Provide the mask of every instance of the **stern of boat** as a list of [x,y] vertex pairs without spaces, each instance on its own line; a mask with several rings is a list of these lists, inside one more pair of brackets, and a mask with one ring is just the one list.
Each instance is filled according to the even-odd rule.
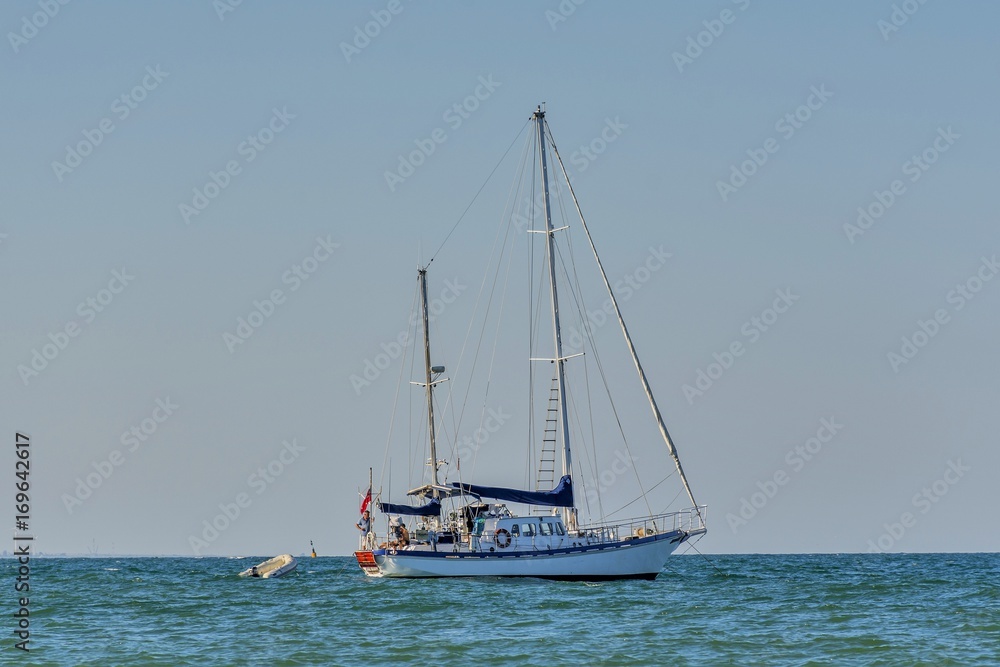
[[375,559],[372,551],[356,551],[354,554],[361,569],[366,575],[375,577],[382,576],[382,573]]

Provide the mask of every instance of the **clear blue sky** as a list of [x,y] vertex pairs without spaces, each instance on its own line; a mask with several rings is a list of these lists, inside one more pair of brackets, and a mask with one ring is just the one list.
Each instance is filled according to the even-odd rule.
[[[623,306],[699,501],[709,505],[710,533],[699,548],[716,552],[868,551],[875,544],[894,551],[998,550],[988,513],[997,504],[1000,288],[990,261],[1000,249],[995,200],[1000,10],[991,2],[909,3],[875,2],[586,2],[562,17],[559,3],[243,3],[229,11],[202,0],[181,3],[71,2],[48,15],[38,2],[9,2],[0,7],[3,157],[0,166],[0,369],[0,424],[9,442],[17,429],[32,435],[31,529],[48,552],[191,553],[189,538],[243,492],[251,501],[203,554],[302,553],[312,539],[321,553],[346,553],[354,546],[357,493],[372,464],[380,474],[399,362],[358,393],[349,380],[407,325],[417,260],[436,248],[539,101],[567,158],[617,121],[615,139],[576,178],[609,274],[632,274],[660,245],[673,256]],[[454,367],[505,195],[500,187],[459,229],[433,268],[431,294],[440,295],[447,279],[471,286],[436,321],[441,362]],[[522,413],[481,449],[477,466],[491,475],[524,475]],[[277,288],[284,299],[244,343],[227,345],[224,336]],[[390,188],[384,175],[438,129],[444,140],[414,173]],[[743,351],[700,396],[684,389],[736,342]],[[64,499],[117,452],[119,466],[78,506]],[[774,304],[779,289],[798,297],[765,331],[752,321]],[[801,453],[826,419],[844,426],[812,453]],[[466,118],[447,112],[478,89],[484,99]],[[654,436],[641,467],[670,464]],[[517,415],[524,396],[511,393],[490,403]],[[281,475],[266,483],[254,472],[282,456]],[[308,256],[318,258],[306,280],[290,272]],[[392,484],[398,497],[408,470],[399,462]],[[855,231],[861,206],[876,214]],[[611,374],[632,379],[626,362]],[[644,404],[626,408],[647,420]],[[509,183],[510,163],[497,176]]]

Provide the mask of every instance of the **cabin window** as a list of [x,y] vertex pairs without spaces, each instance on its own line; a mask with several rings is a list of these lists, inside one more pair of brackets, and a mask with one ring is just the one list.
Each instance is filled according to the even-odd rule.
[[555,526],[556,533],[561,536],[565,535],[565,531],[562,524],[560,523],[556,523]]
[[546,536],[551,536],[553,533],[553,524],[545,522],[540,523],[540,531],[541,535]]
[[535,525],[530,523],[521,524],[521,534],[526,537],[533,537],[536,533],[535,529]]
[[519,528],[517,524],[512,524],[511,527],[511,535],[515,537],[519,535]]

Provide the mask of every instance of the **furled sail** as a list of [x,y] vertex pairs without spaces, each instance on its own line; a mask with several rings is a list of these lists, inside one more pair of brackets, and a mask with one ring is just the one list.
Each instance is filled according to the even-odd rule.
[[438,516],[441,512],[441,504],[440,500],[436,498],[432,498],[427,504],[419,507],[413,507],[408,505],[384,503],[379,503],[379,511],[388,514],[392,514],[418,516]]
[[536,492],[500,487],[493,487],[470,484],[462,484],[452,481],[451,486],[461,489],[464,493],[484,497],[511,502],[516,502],[532,505],[562,507],[573,507],[573,494],[571,476],[565,475],[560,480],[556,488],[549,491],[540,491]]

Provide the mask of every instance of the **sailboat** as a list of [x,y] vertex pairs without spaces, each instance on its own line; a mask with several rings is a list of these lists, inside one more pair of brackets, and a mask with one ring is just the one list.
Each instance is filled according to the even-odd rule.
[[[421,266],[417,272],[423,339],[423,374],[418,384],[425,391],[429,475],[424,475],[425,483],[407,492],[414,504],[377,502],[373,505],[390,519],[387,535],[380,537],[368,532],[355,556],[362,572],[373,577],[531,577],[565,580],[655,579],[677,547],[705,534],[707,506],[697,504],[623,317],[618,302],[591,237],[565,167],[553,140],[541,105],[531,115],[534,136],[528,142],[537,158],[543,229],[531,230],[544,235],[547,273],[547,294],[552,326],[552,355],[530,361],[548,363],[554,371],[551,393],[546,398],[545,440],[552,448],[543,447],[542,460],[548,462],[552,488],[528,490],[512,486],[493,486],[441,478],[435,415],[434,389],[443,381],[444,367],[432,365],[428,302],[428,266]],[[566,381],[568,362],[580,354],[569,354],[564,348],[557,273],[556,235],[567,227],[553,227],[547,148],[551,146],[591,250],[639,380],[675,472],[691,507],[632,518],[589,523],[580,521],[580,500],[574,480],[574,464]],[[404,528],[406,521],[417,522],[412,533]],[[554,480],[557,460],[561,468],[561,478]]]

